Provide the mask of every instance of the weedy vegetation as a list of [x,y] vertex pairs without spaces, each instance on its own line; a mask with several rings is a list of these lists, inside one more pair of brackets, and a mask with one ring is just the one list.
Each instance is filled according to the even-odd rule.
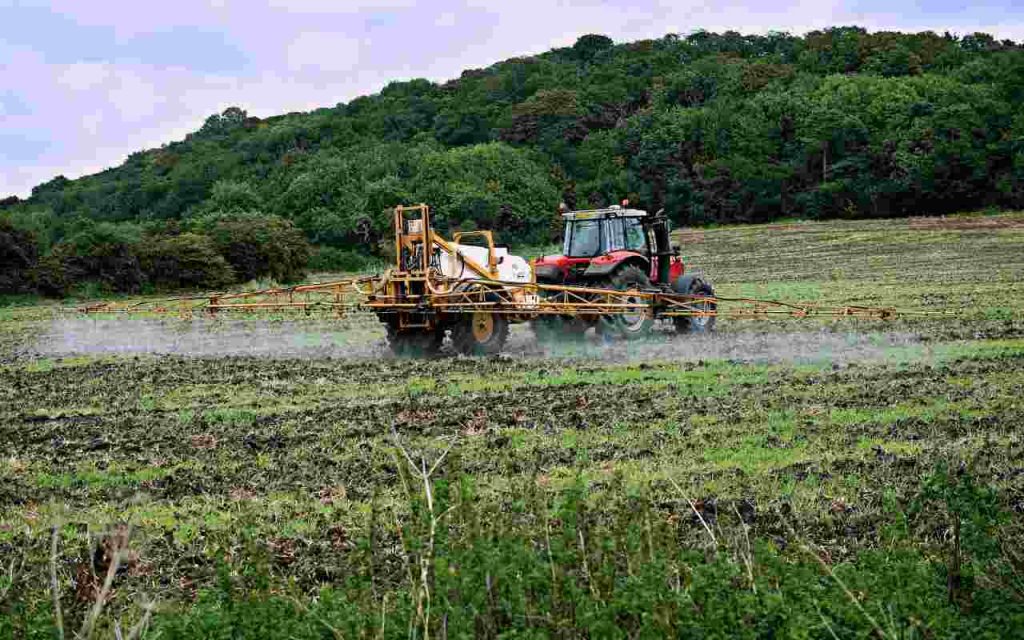
[[[69,353],[47,350],[54,303],[29,301],[0,309],[0,637],[131,637],[428,638],[483,637],[749,637],[878,638],[1011,637],[1024,634],[1024,287],[1024,216],[1011,215],[739,227],[684,232],[684,254],[707,271],[721,294],[866,304],[955,313],[905,317],[892,323],[721,321],[720,334],[693,347],[736,344],[738,357],[676,359],[679,337],[655,336],[638,357],[587,341],[575,351],[518,351],[492,359],[394,360],[381,349],[350,358]],[[851,356],[839,345],[814,357],[742,356],[744,346],[775,335],[798,341],[820,335],[878,337],[878,348]],[[381,335],[370,318],[358,332],[370,345]],[[883,339],[894,332],[910,337],[895,345]],[[129,340],[133,320],[117,324]]]

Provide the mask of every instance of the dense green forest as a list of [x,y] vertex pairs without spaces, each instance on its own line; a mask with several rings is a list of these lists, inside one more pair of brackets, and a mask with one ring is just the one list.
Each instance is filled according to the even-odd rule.
[[0,200],[0,290],[63,294],[79,282],[93,281],[119,291],[220,285],[253,277],[294,278],[306,267],[349,268],[377,250],[390,229],[386,208],[406,202],[430,202],[443,228],[492,227],[510,242],[544,242],[559,202],[574,208],[603,205],[626,197],[647,210],[665,207],[676,224],[758,222],[781,218],[885,217],[1024,205],[1024,47],[984,35],[903,34],[842,27],[795,36],[783,33],[755,36],[701,32],[621,44],[600,35],[583,36],[572,46],[471,70],[442,85],[423,80],[391,83],[378,94],[319,110],[258,119],[235,107],[213,116],[184,140],[133,154],[121,166],[75,180],[58,177],[33,189],[31,198]]

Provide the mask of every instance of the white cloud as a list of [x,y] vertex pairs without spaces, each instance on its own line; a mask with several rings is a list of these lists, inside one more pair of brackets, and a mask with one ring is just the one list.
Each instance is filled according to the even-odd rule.
[[409,9],[417,5],[417,0],[362,0],[355,2],[344,0],[267,0],[268,7],[290,13],[346,15],[361,14],[372,11],[384,11]]
[[108,65],[101,63],[75,63],[59,68],[58,82],[64,87],[73,91],[88,91],[104,83],[109,75]]
[[84,113],[80,116],[79,123],[81,130],[93,136],[97,135],[100,131],[104,118],[103,112],[97,110],[89,113]]
[[356,68],[359,62],[360,42],[344,33],[316,32],[306,32],[297,35],[286,47],[286,65],[292,71],[317,71],[328,72],[345,71]]
[[91,97],[96,101],[97,111],[81,121],[92,131],[96,132],[98,124],[105,117],[95,115],[102,112],[115,113],[125,124],[137,123],[155,114],[158,103],[163,101],[156,86],[148,78],[144,71],[131,67],[101,63],[75,63],[70,65],[53,67],[57,78],[57,91],[63,91],[69,104],[83,104],[82,97]]
[[176,0],[172,2],[127,2],[123,0],[92,0],[85,2],[78,0],[48,0],[40,4],[54,13],[72,19],[79,25],[113,27],[118,36],[129,37],[143,33],[164,30],[175,26],[209,24],[222,14],[226,3],[213,0]]

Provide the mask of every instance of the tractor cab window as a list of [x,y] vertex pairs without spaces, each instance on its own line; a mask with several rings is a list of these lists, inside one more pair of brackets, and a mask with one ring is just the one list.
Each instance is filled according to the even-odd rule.
[[568,225],[565,241],[565,255],[572,257],[592,257],[601,254],[601,225],[599,220],[577,220]]
[[625,248],[625,241],[622,224],[622,220],[617,218],[611,218],[603,221],[605,236],[606,251],[613,251]]
[[605,230],[604,228],[606,251],[625,250],[647,253],[647,243],[645,231],[641,221],[637,218],[611,218],[604,220]]
[[622,221],[625,239],[624,248],[629,250],[646,253],[648,249],[646,234],[642,222],[639,218],[623,218]]

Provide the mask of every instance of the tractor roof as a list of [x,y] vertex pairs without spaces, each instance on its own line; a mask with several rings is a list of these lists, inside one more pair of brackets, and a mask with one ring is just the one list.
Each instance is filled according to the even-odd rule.
[[601,209],[570,211],[562,214],[563,218],[567,220],[576,220],[599,219],[623,217],[634,217],[639,218],[648,216],[647,211],[636,209],[624,209],[617,205],[615,205]]

